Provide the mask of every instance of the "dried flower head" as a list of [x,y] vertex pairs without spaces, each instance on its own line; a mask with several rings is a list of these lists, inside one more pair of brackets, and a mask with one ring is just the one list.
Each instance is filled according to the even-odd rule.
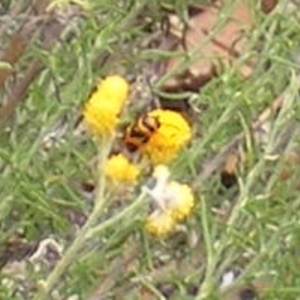
[[191,188],[187,185],[179,183],[175,181],[171,181],[166,187],[165,192],[166,193],[165,197],[166,207],[173,219],[177,221],[181,221],[188,216],[191,212],[194,206],[194,197]]
[[155,167],[152,175],[155,179],[155,184],[152,189],[148,189],[146,188],[147,193],[151,196],[152,199],[155,199],[157,205],[161,207],[162,208],[164,208],[164,201],[162,196],[165,192],[165,188],[167,184],[169,179],[170,173],[169,169],[164,165],[159,165]]
[[152,212],[152,214],[147,217],[146,224],[145,226],[148,233],[160,237],[164,236],[170,233],[174,230],[176,223],[172,217],[167,213],[161,210],[156,210]]
[[128,158],[121,153],[120,153],[110,157],[107,161],[104,167],[104,172],[106,176],[116,182],[120,182],[134,183],[139,175],[141,171],[137,165],[135,165],[128,160]]
[[190,141],[191,137],[191,129],[189,125],[185,119],[179,113],[169,110],[157,109],[148,113],[149,117],[153,117],[157,119],[160,125],[158,129],[154,132],[148,141],[141,149],[142,152],[148,156],[152,163],[156,164],[163,163],[167,163],[176,157],[176,156],[183,146]]
[[[146,191],[154,202],[155,208],[152,214],[148,218],[146,224],[146,228],[148,232],[158,236],[166,234],[172,231],[176,224],[176,223],[181,221],[185,218],[190,215],[194,206],[194,196],[191,189],[188,185],[180,183],[176,181],[169,181],[169,171],[167,167],[162,165],[159,165],[154,169],[153,176],[156,180],[156,185],[152,188],[146,188]],[[173,222],[170,221],[171,218]]]
[[170,176],[170,172],[167,166],[165,165],[160,164],[160,165],[155,166],[152,176],[157,180],[157,183],[160,182],[166,183]]
[[129,86],[125,79],[117,75],[108,77],[98,84],[95,91],[93,92],[85,105],[83,112],[83,118],[84,122],[91,133],[97,136],[106,136],[112,134],[116,126],[119,119],[118,118],[128,94]]

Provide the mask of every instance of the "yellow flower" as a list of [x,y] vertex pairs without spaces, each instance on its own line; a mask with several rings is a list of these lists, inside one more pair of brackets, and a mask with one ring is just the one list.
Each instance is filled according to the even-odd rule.
[[[103,101],[96,102],[95,99],[102,95],[94,94],[86,104],[83,112],[84,122],[91,133],[97,136],[104,136],[111,135],[118,122],[118,118],[116,113],[114,107],[108,103],[103,103]],[[101,98],[98,99],[101,100]]]
[[153,133],[148,141],[140,150],[149,157],[152,163],[156,164],[163,163],[167,163],[176,157],[178,153],[186,143],[188,143],[191,138],[191,129],[189,125],[183,117],[178,113],[173,111],[160,109],[156,109],[148,113],[149,117],[153,117],[158,119],[160,125],[158,129]]
[[141,170],[135,165],[130,162],[124,155],[120,153],[112,156],[108,159],[104,167],[104,172],[106,176],[116,182],[119,181],[126,182],[130,183],[135,182],[140,173]]
[[98,90],[101,94],[103,98],[108,99],[113,103],[115,108],[120,112],[126,99],[128,95],[129,90],[129,86],[127,82],[123,77],[116,75],[111,75],[113,76],[108,76],[108,77],[98,84],[97,88]]
[[174,230],[176,224],[173,218],[167,213],[163,211],[158,209],[159,210],[154,210],[152,214],[148,216],[145,227],[146,227],[147,232],[153,235],[160,237],[164,236],[170,233]]
[[165,202],[166,202],[165,206],[168,211],[173,219],[177,221],[181,221],[188,216],[191,212],[194,206],[194,197],[191,188],[187,185],[179,183],[175,181],[172,181],[166,186],[165,191]]
[[84,122],[91,133],[97,136],[106,136],[112,134],[119,120],[118,116],[121,111],[128,94],[129,86],[125,79],[117,75],[113,76],[109,76],[97,85],[96,90],[93,92],[85,105],[83,112],[83,118]]

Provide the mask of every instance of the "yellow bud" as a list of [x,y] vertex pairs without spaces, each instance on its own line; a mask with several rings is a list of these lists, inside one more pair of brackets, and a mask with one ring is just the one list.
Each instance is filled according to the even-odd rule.
[[139,176],[141,170],[139,169],[137,165],[132,164],[124,155],[120,153],[121,154],[114,155],[109,158],[104,167],[104,171],[106,176],[116,182],[118,181],[131,183],[136,181],[138,176]]

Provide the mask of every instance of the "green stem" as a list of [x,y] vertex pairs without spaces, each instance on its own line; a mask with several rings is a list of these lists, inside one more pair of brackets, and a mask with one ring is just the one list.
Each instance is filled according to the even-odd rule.
[[207,257],[206,268],[205,276],[202,284],[200,293],[197,295],[196,300],[206,299],[205,298],[210,294],[213,287],[214,286],[213,281],[214,280],[213,275],[215,269],[216,263],[216,257],[213,245],[213,242],[209,227],[208,221],[208,217],[209,213],[208,213],[206,204],[205,199],[201,198],[201,208],[202,214],[201,214],[203,234],[207,253]]
[[134,202],[119,213],[113,217],[93,228],[89,229],[85,236],[86,239],[89,239],[115,224],[125,217],[131,214],[135,211],[141,206],[144,201],[145,194],[143,191],[140,195]]
[[48,299],[47,297],[55,285],[71,263],[82,248],[86,240],[98,235],[106,229],[113,226],[121,220],[134,212],[140,208],[144,201],[145,193],[146,192],[142,192],[138,198],[134,202],[119,213],[113,217],[93,228],[93,226],[98,219],[99,215],[102,210],[100,205],[96,206],[94,211],[92,213],[74,241],[73,243],[66,252],[61,260],[57,264],[49,276],[46,282],[43,286],[41,291],[35,299],[36,300],[44,299]]
[[34,299],[36,300],[45,299],[49,299],[48,296],[60,278],[65,272],[70,265],[81,250],[83,248],[86,237],[87,232],[92,228],[97,221],[102,212],[104,206],[106,202],[106,198],[104,197],[105,187],[105,177],[101,171],[111,148],[111,140],[101,143],[100,142],[99,156],[99,160],[98,167],[100,176],[97,185],[97,190],[95,198],[94,207],[92,212],[89,216],[86,222],[71,245],[66,251],[60,261],[59,261],[51,272],[46,281],[41,287],[41,290],[39,291]]
[[84,246],[85,236],[88,231],[98,218],[101,210],[97,210],[95,209],[90,215],[87,221],[78,234],[71,246],[67,250],[60,261],[56,265],[41,288],[41,290],[34,299],[38,300],[43,299],[49,299],[48,295],[56,284],[60,278],[69,266],[74,260],[74,259],[78,253],[82,248]]

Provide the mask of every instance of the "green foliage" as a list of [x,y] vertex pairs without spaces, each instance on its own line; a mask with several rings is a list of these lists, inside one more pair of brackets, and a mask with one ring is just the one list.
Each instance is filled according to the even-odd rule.
[[[54,285],[62,300],[76,293],[83,300],[98,289],[109,299],[140,299],[143,292],[152,299],[168,299],[161,286],[171,286],[171,299],[223,299],[221,295],[228,293],[216,288],[224,272],[232,268],[242,269],[241,275],[234,284],[238,286],[250,281],[261,280],[266,283],[262,291],[263,299],[293,299],[299,296],[299,204],[299,165],[288,166],[294,172],[288,181],[280,182],[277,176],[286,163],[282,158],[287,150],[299,147],[297,137],[280,154],[275,151],[282,134],[292,121],[297,124],[299,105],[299,87],[300,9],[289,10],[287,1],[280,1],[279,7],[266,17],[253,4],[257,25],[249,34],[249,42],[244,54],[235,62],[234,67],[224,67],[224,72],[202,88],[193,101],[194,106],[208,105],[207,111],[197,115],[194,124],[196,134],[191,144],[172,165],[172,176],[196,186],[204,161],[218,152],[236,133],[243,132],[249,138],[246,151],[247,160],[238,177],[238,187],[228,190],[221,186],[218,174],[213,175],[195,191],[197,202],[194,212],[178,234],[162,240],[151,238],[144,232],[143,223],[147,208],[144,202],[137,198],[141,191],[141,185],[134,190],[130,201],[123,203],[121,198],[107,203],[100,217],[93,221],[98,227],[81,246],[79,251],[71,255],[70,268],[64,270],[63,275]],[[24,59],[35,57],[42,59],[47,67],[31,85],[25,101],[17,108],[15,116],[0,132],[0,225],[0,241],[4,243],[12,236],[19,235],[30,241],[52,237],[67,248],[73,244],[78,232],[68,215],[72,210],[89,216],[94,209],[91,200],[82,194],[81,182],[97,182],[99,174],[90,161],[97,152],[94,142],[76,126],[84,102],[97,79],[111,73],[123,74],[129,78],[142,74],[147,62],[175,55],[164,51],[143,49],[142,44],[149,34],[144,29],[148,18],[162,23],[166,10],[174,10],[183,21],[187,19],[187,1],[147,1],[143,0],[121,1],[70,1],[58,0],[51,3],[49,10],[62,9],[71,4],[79,8],[82,15],[66,26],[62,39],[51,52],[45,52],[33,43]],[[276,120],[271,120],[267,143],[264,151],[252,143],[249,131],[251,121],[282,92],[286,99],[285,106]],[[29,292],[30,296],[39,299],[35,291],[39,279],[46,279],[51,271],[49,266],[36,272],[29,263],[26,281],[35,287]],[[258,57],[253,73],[246,79],[239,74],[238,67],[249,57]],[[24,299],[7,284],[0,283],[0,299]],[[183,69],[198,58],[195,52],[187,59],[183,56],[179,69]],[[154,90],[171,75],[172,71],[154,83]],[[223,17],[228,15],[235,1],[228,1]],[[193,284],[200,292],[196,295],[191,295],[189,288]],[[0,7],[1,11],[10,9],[6,0]],[[223,21],[221,17],[212,35],[217,33]],[[7,63],[0,61],[0,69],[11,68]],[[53,133],[59,138],[52,140]],[[10,277],[5,273],[1,279]],[[16,286],[19,280],[13,278]]]

